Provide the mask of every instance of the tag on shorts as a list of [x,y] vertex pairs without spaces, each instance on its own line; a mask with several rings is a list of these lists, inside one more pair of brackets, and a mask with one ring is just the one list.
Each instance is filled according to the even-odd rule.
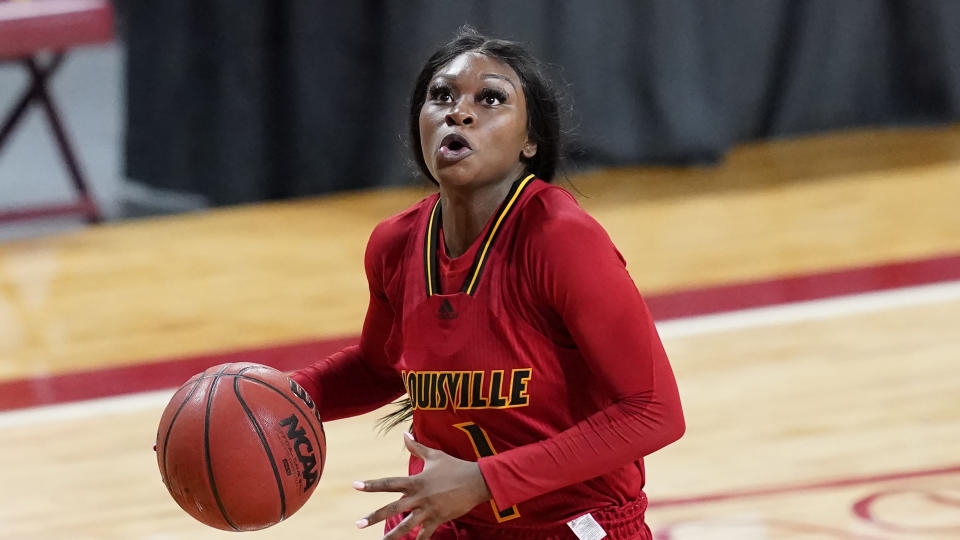
[[573,531],[579,540],[599,540],[607,537],[606,533],[590,513],[584,515],[567,522],[568,527]]

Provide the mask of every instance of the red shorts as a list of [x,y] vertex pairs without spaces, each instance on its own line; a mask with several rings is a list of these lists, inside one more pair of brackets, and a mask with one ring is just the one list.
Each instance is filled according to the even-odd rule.
[[[467,523],[456,520],[441,525],[432,536],[430,540],[578,540],[576,535],[565,523],[544,527],[532,528],[518,527],[510,524],[498,525]],[[645,523],[644,518],[647,502],[645,494],[639,499],[623,506],[590,512],[607,534],[605,540],[652,540],[652,533]],[[392,530],[404,518],[403,514],[386,519],[385,532]],[[402,538],[402,540],[415,540],[417,530]]]

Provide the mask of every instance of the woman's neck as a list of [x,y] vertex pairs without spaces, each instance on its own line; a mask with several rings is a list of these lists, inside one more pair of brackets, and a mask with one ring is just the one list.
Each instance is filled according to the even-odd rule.
[[455,258],[465,253],[473,242],[480,234],[509,191],[513,178],[477,188],[457,189],[440,187],[440,195],[442,207],[442,219],[443,235],[448,256]]

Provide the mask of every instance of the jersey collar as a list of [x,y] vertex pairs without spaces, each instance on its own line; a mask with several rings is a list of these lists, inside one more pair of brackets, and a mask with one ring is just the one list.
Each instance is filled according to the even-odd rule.
[[[471,295],[475,294],[481,276],[493,244],[502,228],[503,224],[511,212],[516,206],[516,202],[524,190],[535,178],[535,174],[529,174],[513,183],[501,206],[495,214],[496,218],[492,225],[488,230],[476,255],[472,266],[461,288],[461,292]],[[424,239],[424,262],[427,297],[441,293],[438,257],[439,230],[441,219],[441,203],[439,197],[430,212]]]

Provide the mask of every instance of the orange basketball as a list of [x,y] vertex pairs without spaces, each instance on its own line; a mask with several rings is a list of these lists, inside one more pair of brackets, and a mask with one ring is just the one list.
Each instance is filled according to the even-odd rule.
[[249,363],[229,363],[212,367],[193,377],[177,390],[163,413],[157,434],[156,453],[162,478],[174,500],[193,517],[210,526],[229,531],[251,531],[274,525],[296,512],[312,494],[323,471],[325,456],[325,436],[319,414],[309,395],[290,378],[270,367]]

